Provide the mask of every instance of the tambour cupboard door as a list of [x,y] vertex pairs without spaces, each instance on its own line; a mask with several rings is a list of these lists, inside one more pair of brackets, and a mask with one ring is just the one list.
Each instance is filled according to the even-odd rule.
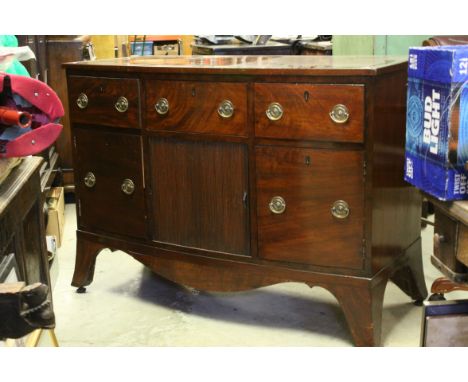
[[154,240],[194,248],[239,255],[249,255],[248,215],[247,148],[246,144],[215,142],[187,141],[174,139],[152,138],[150,142],[150,151],[152,167],[151,179],[153,192],[152,204],[155,218]]
[[[300,148],[260,146],[256,148],[258,241],[259,256],[266,259],[320,266],[360,269],[363,264],[364,204],[363,151],[342,150],[338,151]],[[343,204],[338,201],[343,201],[348,205],[349,215],[342,218],[332,215],[332,207],[340,208]],[[272,206],[274,213],[269,205],[276,200],[278,204]]]
[[142,161],[142,152],[141,137],[136,135],[105,132],[101,130],[94,130],[75,128],[73,133],[76,144],[75,162],[77,174],[76,183],[79,207],[79,223],[81,228],[119,234],[134,237],[146,237],[146,221]]

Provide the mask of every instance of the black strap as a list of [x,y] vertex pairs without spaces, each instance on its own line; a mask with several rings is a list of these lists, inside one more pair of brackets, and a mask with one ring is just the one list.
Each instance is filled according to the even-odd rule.
[[7,99],[11,99],[12,97],[11,78],[10,76],[6,75],[3,80],[3,88],[0,93],[0,105],[5,105],[7,101]]

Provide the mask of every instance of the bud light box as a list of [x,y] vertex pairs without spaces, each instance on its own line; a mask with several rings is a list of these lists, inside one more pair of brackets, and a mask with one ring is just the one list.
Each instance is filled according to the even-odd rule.
[[405,180],[415,186],[441,200],[457,200],[468,199],[468,46],[440,46],[438,47],[410,48],[409,53],[406,132],[405,169]]

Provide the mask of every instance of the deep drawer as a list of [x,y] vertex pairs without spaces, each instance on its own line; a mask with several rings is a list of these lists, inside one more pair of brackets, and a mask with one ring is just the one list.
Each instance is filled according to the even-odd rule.
[[75,145],[75,152],[76,174],[75,179],[78,202],[79,227],[92,231],[100,231],[134,237],[146,237],[146,221],[142,156],[142,141],[140,136],[136,135],[77,128],[73,130]]
[[168,81],[150,80],[145,83],[146,95],[146,128],[150,130],[156,130],[244,136],[246,135],[247,105],[247,85],[243,83],[220,83],[183,81]]
[[140,108],[139,91],[139,80],[135,79],[121,78],[110,78],[75,76],[68,77],[68,86],[70,115],[72,123],[81,123],[126,128],[140,128],[139,112]]
[[348,150],[337,151],[266,146],[256,147],[258,243],[259,256],[266,259],[320,266],[355,269],[363,269],[364,211],[363,152]]
[[255,83],[255,131],[257,136],[270,138],[293,139],[304,139],[324,141],[353,142],[363,142],[364,132],[364,85],[328,85]]

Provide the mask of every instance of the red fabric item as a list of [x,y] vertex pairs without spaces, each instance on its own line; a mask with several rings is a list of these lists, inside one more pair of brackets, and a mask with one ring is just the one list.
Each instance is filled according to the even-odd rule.
[[[0,93],[4,91],[4,80],[7,75],[10,79],[11,93],[16,96],[19,96],[28,102],[36,108],[34,114],[35,121],[30,131],[16,136],[10,137],[8,133],[3,135],[3,138],[0,130],[0,158],[19,157],[30,155],[34,155],[44,150],[55,142],[61,133],[63,126],[57,123],[59,118],[64,115],[64,111],[62,103],[56,93],[46,84],[38,80],[28,77],[4,73],[0,73]],[[11,108],[10,104],[14,102],[12,96],[7,96],[7,102]],[[13,130],[9,130],[11,135]]]
[[62,117],[64,113],[63,105],[55,92],[45,83],[32,78],[13,74],[0,73],[0,92],[3,88],[3,81],[5,76],[9,76],[11,79],[11,85],[13,93],[17,94],[42,111],[46,114],[53,120]]
[[14,140],[9,142],[7,146],[7,152],[4,154],[0,154],[0,158],[15,157],[21,157],[36,154],[44,150],[52,144],[59,136],[62,130],[63,125],[51,123],[40,127],[20,136]]

